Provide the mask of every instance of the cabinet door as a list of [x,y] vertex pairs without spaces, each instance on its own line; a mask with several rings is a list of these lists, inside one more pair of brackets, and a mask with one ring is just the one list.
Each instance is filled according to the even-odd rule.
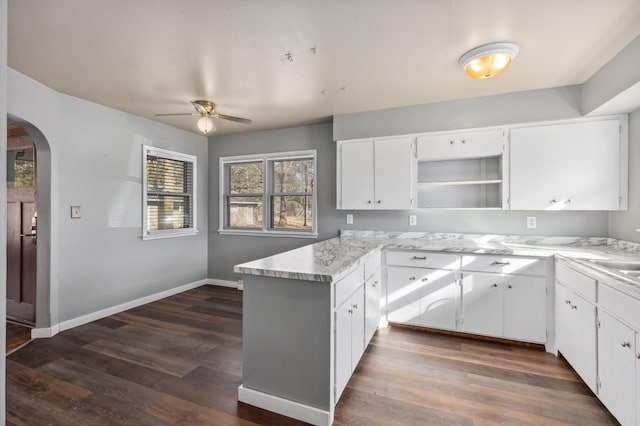
[[381,289],[380,272],[379,269],[365,282],[365,314],[366,318],[365,323],[365,346],[369,343],[377,328],[380,320],[381,312],[381,307],[380,303],[381,297]]
[[341,154],[341,181],[340,196],[342,209],[374,209],[374,164],[373,141],[360,141],[344,143],[340,145]]
[[463,323],[462,330],[471,333],[501,337],[503,328],[503,296],[502,287],[503,277],[499,275],[478,273],[463,273],[462,286],[462,305]]
[[504,147],[505,139],[503,135],[503,130],[491,130],[489,131],[481,131],[465,133],[459,136],[459,157],[464,158],[469,158],[492,157],[502,155]]
[[516,128],[511,130],[510,149],[510,208],[520,210],[619,210],[620,182],[620,137],[618,120],[606,120],[566,124]]
[[458,151],[459,145],[457,136],[452,134],[431,135],[419,136],[417,139],[417,158],[420,160],[439,160],[454,159],[458,157]]
[[419,324],[426,327],[455,330],[456,328],[456,314],[459,297],[460,289],[457,283],[453,272],[444,270],[424,270],[421,274],[421,280],[420,315]]
[[504,294],[504,337],[519,340],[540,343],[546,343],[546,279],[513,275],[506,275],[505,279]]
[[352,312],[351,319],[351,369],[350,374],[355,369],[365,349],[365,290],[363,285],[355,292],[351,299]]
[[415,159],[413,153],[413,138],[406,137],[393,139],[375,141],[375,166],[374,170],[375,208],[387,210],[396,209],[404,210],[414,208],[415,166]]
[[600,380],[599,397],[603,403],[622,425],[630,425],[635,424],[635,408],[637,401],[635,394],[635,336],[633,331],[606,313],[600,311],[599,316],[598,339],[598,375]]
[[351,363],[352,353],[351,324],[352,316],[351,299],[347,299],[341,306],[336,309],[335,314],[335,323],[336,327],[335,338],[335,372],[336,402],[345,387],[352,373],[352,361]]
[[595,306],[563,286],[556,283],[556,345],[558,349],[593,392],[597,394],[596,383],[596,358],[597,354],[595,321],[596,317],[596,310]]
[[388,322],[404,323],[418,325],[420,322],[420,299],[421,283],[420,269],[407,267],[396,267],[390,266],[387,270],[387,318]]

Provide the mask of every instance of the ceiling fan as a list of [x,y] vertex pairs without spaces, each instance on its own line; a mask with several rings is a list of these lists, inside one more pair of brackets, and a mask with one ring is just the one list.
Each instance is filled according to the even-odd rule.
[[159,114],[153,114],[156,116],[179,116],[184,115],[199,116],[197,124],[199,130],[203,132],[205,135],[216,130],[213,118],[222,119],[244,124],[251,124],[252,120],[245,118],[238,117],[222,114],[215,112],[216,103],[206,100],[196,100],[191,102],[191,103],[197,111],[193,113],[181,113]]

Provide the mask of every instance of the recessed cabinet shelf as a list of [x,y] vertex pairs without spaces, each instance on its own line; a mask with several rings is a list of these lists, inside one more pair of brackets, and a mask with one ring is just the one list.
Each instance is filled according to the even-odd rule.
[[440,161],[418,161],[418,208],[480,209],[502,209],[502,156]]

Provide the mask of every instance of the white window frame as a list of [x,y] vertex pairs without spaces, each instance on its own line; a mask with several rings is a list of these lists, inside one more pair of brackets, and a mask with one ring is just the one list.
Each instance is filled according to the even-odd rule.
[[[220,234],[231,235],[274,236],[281,237],[306,238],[318,238],[317,199],[318,172],[317,167],[317,150],[305,150],[303,151],[295,151],[222,157],[219,160],[219,227],[218,231]],[[300,231],[276,229],[270,229],[271,219],[272,174],[268,167],[273,161],[302,159],[304,158],[312,158],[314,171],[314,182],[312,194],[312,231]],[[263,176],[263,185],[262,194],[263,200],[262,217],[262,228],[250,229],[231,228],[225,227],[226,194],[225,167],[229,163],[262,162]]]
[[[197,235],[197,157],[193,155],[182,153],[147,145],[142,145],[142,195],[143,199],[142,208],[143,210],[142,215],[143,219],[142,228],[142,240],[148,240],[188,236]],[[180,161],[187,162],[192,164],[193,181],[191,198],[192,202],[192,227],[180,229],[148,230],[148,193],[147,156],[155,156]]]

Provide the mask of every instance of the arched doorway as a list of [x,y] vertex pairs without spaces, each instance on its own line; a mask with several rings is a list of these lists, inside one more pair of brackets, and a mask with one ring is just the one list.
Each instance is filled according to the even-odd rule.
[[[33,154],[33,176],[34,180],[33,190],[35,197],[33,205],[21,208],[21,231],[19,236],[21,248],[25,246],[27,253],[31,250],[35,252],[35,269],[29,269],[21,272],[28,275],[32,273],[35,277],[35,290],[26,301],[34,304],[30,323],[38,329],[49,329],[53,324],[57,311],[57,305],[52,307],[51,288],[51,250],[52,218],[51,151],[47,139],[39,129],[30,123],[9,114],[7,120],[8,127],[7,134],[8,161],[13,154],[14,159],[19,156],[26,164]],[[23,180],[19,185],[25,186],[30,178],[21,171]],[[11,141],[11,131],[20,134],[15,143]],[[31,267],[31,265],[21,265],[22,268]],[[9,285],[7,298],[9,307]],[[33,153],[28,150],[29,143]],[[6,242],[9,246],[9,235]],[[13,148],[15,153],[9,153]],[[9,164],[6,171],[9,173]],[[32,214],[37,211],[37,215]],[[7,268],[9,274],[9,264]]]

